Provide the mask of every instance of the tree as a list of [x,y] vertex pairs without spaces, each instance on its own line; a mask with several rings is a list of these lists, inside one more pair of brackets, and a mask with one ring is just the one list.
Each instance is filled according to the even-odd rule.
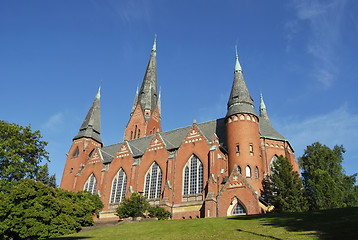
[[41,182],[46,185],[51,186],[49,187],[55,188],[57,187],[55,174],[51,176],[49,176],[49,172],[48,165],[46,162],[40,169],[37,175],[36,180]]
[[144,196],[140,196],[138,193],[134,192],[131,196],[130,198],[126,198],[118,207],[115,214],[121,218],[135,217],[142,216],[144,212],[145,212],[150,209],[150,205]]
[[315,142],[306,149],[302,157],[298,158],[300,166],[303,182],[311,211],[312,210],[350,206],[358,206],[358,193],[355,189],[356,175],[348,176],[345,174],[342,165],[343,160],[343,155],[345,151],[344,147],[336,145],[333,149],[331,149],[325,145],[320,144],[319,142]]
[[18,181],[21,179],[26,178],[35,179],[40,169],[40,162],[43,160],[49,160],[48,153],[45,149],[47,142],[40,139],[42,138],[40,131],[32,131],[30,126],[24,127],[14,123],[9,123],[0,119],[0,187],[9,186],[10,183]]
[[270,176],[269,185],[270,192],[272,193],[271,196],[267,196],[269,202],[271,202],[275,207],[275,211],[280,212],[298,212],[307,210],[307,204],[304,198],[303,193],[303,185],[301,180],[297,171],[293,171],[293,167],[289,160],[281,155],[277,159],[272,165],[271,170],[272,175]]
[[98,209],[103,207],[103,203],[99,204],[99,197],[83,191],[76,193],[57,188],[52,188],[40,182],[29,179],[22,179],[7,192],[0,192],[0,239],[43,239],[73,233],[80,230],[82,226],[86,226],[93,225],[93,215]]
[[150,207],[148,211],[151,218],[158,218],[158,220],[167,220],[167,219],[172,217],[172,214],[168,211],[163,208],[164,207],[156,206],[152,206],[154,207]]

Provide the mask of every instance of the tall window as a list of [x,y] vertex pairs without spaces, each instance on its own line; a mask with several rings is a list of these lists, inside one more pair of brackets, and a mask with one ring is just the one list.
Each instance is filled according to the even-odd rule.
[[135,140],[137,133],[137,125],[135,125],[134,138]]
[[273,163],[278,159],[276,155],[271,159],[270,166],[270,173],[272,176],[273,171],[272,173],[273,167]]
[[248,166],[246,166],[246,177],[251,177],[251,168]]
[[140,129],[138,129],[138,138],[140,138]]
[[259,178],[259,174],[258,167],[255,167],[255,178],[258,179]]
[[125,195],[127,179],[126,175],[123,169],[121,168],[118,172],[114,178],[112,183],[112,187],[110,203],[116,203],[121,202],[125,199]]
[[159,166],[156,162],[154,162],[147,172],[146,176],[145,177],[145,195],[144,195],[147,199],[151,199],[160,198],[162,182],[162,172]]
[[242,167],[238,166],[238,171],[241,175],[241,168]]
[[77,147],[72,157],[74,158],[79,156],[79,148]]
[[249,145],[250,155],[253,156],[254,154],[253,145],[251,144]]
[[186,164],[183,170],[183,176],[184,174],[183,183],[183,195],[202,193],[203,189],[203,165],[200,160],[197,156],[193,155]]
[[238,202],[234,208],[232,214],[233,215],[242,215],[246,214],[246,211],[244,207]]
[[97,181],[95,175],[92,173],[86,182],[84,188],[84,190],[89,192],[93,194],[97,193],[96,192]]

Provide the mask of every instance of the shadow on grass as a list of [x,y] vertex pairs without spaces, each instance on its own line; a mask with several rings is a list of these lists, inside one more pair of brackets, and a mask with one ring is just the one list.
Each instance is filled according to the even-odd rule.
[[259,237],[263,237],[279,240],[280,240],[282,239],[271,236],[262,234],[260,234],[253,232],[240,229],[237,229],[237,231],[248,233],[255,235]]
[[64,239],[69,240],[76,240],[85,239],[89,239],[93,237],[83,237],[77,236],[79,237],[71,236],[73,237],[69,236],[65,237],[67,236],[63,237],[59,237],[53,238],[49,238],[49,240],[66,240]]
[[[288,231],[295,232],[302,232],[302,235],[317,235],[322,239],[357,239],[358,235],[358,208],[342,208],[338,209],[333,209],[320,211],[299,213],[287,213],[260,215],[240,216],[228,218],[228,219],[247,220],[260,219],[263,225],[283,227]],[[309,231],[317,233],[303,233]],[[238,231],[242,231],[239,228]]]

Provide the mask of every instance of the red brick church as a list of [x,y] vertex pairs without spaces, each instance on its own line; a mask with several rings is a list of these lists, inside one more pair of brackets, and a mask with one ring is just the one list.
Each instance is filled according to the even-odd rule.
[[298,171],[298,165],[289,142],[272,127],[261,94],[260,114],[256,113],[253,100],[247,88],[237,54],[233,83],[227,106],[227,114],[223,118],[201,123],[195,122],[190,126],[163,132],[161,126],[161,102],[157,87],[156,44],[155,40],[140,89],[136,94],[129,121],[125,129],[123,142],[105,146],[101,139],[100,120],[100,88],[79,130],[68,153],[60,187],[73,191],[86,190],[99,195],[105,206],[100,215],[100,220],[109,220],[115,218],[114,212],[117,206],[134,192],[141,192],[152,205],[160,205],[171,212],[174,219],[185,218],[198,218],[247,214],[257,214],[264,211],[265,207],[260,198],[262,187],[262,181],[266,175],[270,173],[270,165],[280,155],[286,156],[294,166],[294,170]]

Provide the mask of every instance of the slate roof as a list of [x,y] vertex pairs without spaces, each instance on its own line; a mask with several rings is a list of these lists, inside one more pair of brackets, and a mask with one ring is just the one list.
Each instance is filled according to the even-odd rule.
[[228,117],[235,114],[240,113],[249,113],[258,116],[254,108],[254,102],[249,92],[244,79],[243,76],[242,72],[241,67],[237,67],[239,66],[238,58],[236,55],[236,64],[235,68],[234,79],[228,104],[228,111],[226,116]]
[[[199,129],[209,143],[215,135],[219,138],[219,143],[222,147],[226,148],[226,133],[225,118],[221,118],[214,120],[197,124],[197,128]],[[165,132],[158,133],[159,137],[163,140],[167,150],[173,150],[178,149],[186,137],[192,126],[187,126],[180,128],[176,129]],[[139,157],[143,155],[152,141],[156,135],[150,135],[144,137],[127,141],[129,147],[133,157]],[[272,127],[269,119],[263,118],[260,117],[259,128],[260,126],[260,136],[275,139],[286,141],[288,141]],[[104,159],[104,163],[110,163],[114,157],[117,153],[124,142],[113,144],[114,145],[105,146],[101,149],[102,155]]]
[[100,143],[102,143],[102,141],[100,135],[101,130],[100,123],[100,87],[98,91],[98,92],[82,124],[78,133],[73,139],[74,140],[84,137],[92,138],[93,139]]

